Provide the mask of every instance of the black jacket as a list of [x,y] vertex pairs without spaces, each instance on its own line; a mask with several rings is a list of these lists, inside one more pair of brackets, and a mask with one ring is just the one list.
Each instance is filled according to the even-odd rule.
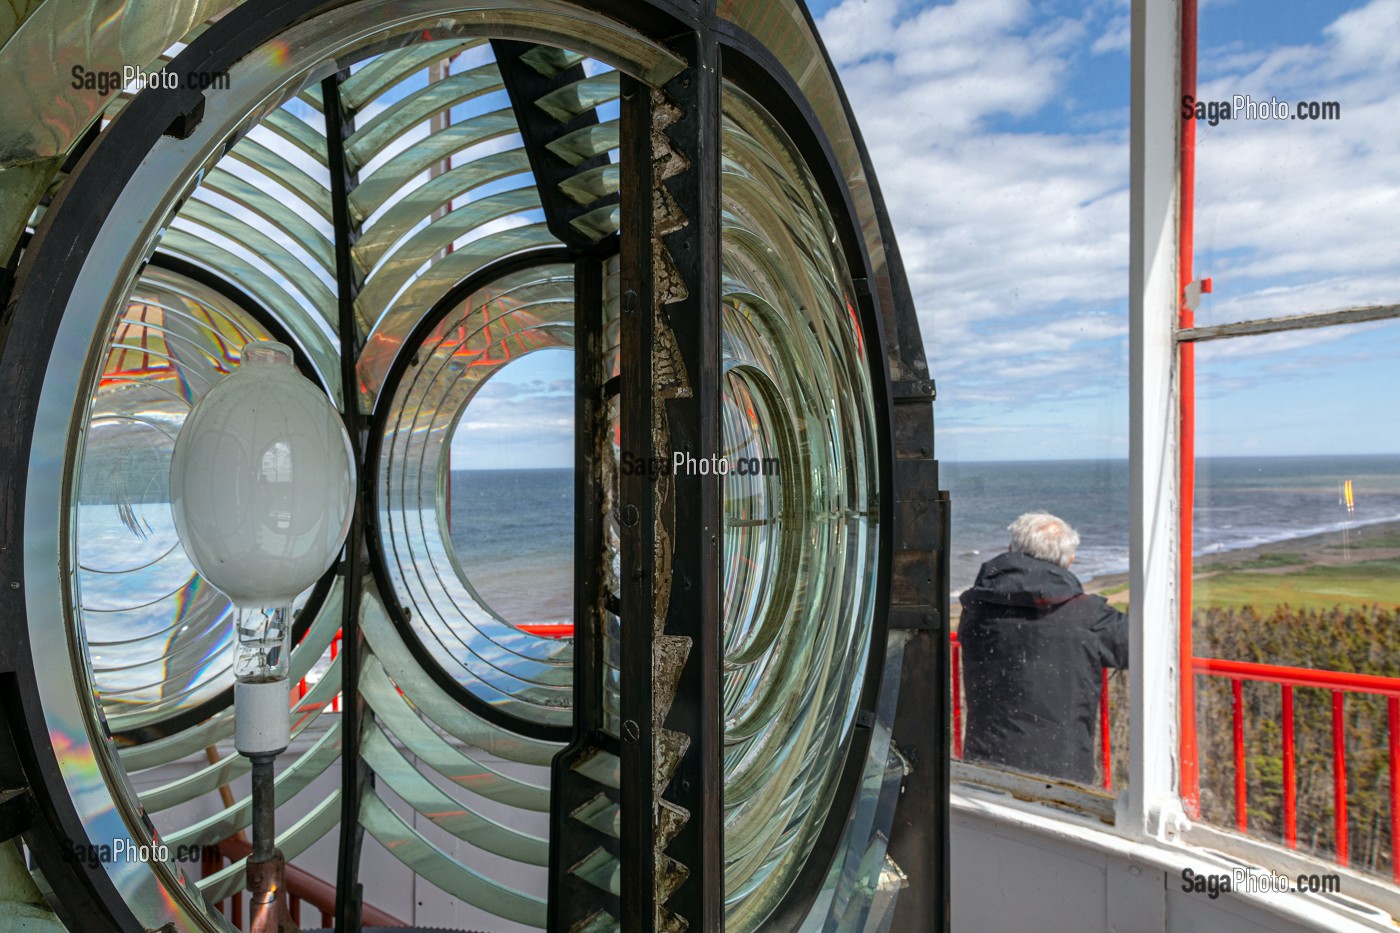
[[963,755],[1023,771],[1087,783],[1095,778],[1094,745],[1103,668],[1128,668],[1128,629],[1126,615],[1110,607],[1102,597],[1085,595],[1077,578],[1066,569],[1021,553],[1005,553],[984,564],[973,587],[960,595],[963,608],[958,633],[962,651],[967,717]]

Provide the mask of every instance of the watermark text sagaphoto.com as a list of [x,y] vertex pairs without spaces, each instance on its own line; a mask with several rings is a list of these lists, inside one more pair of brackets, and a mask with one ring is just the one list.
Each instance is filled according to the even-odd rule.
[[105,864],[121,863],[178,862],[197,862],[202,859],[205,847],[197,844],[179,845],[171,847],[159,842],[148,845],[139,844],[132,840],[116,839],[110,844],[96,844],[88,842],[72,842],[64,853],[67,860],[95,868]]
[[1341,893],[1341,876],[1334,873],[1301,874],[1293,877],[1269,871],[1236,867],[1228,872],[1212,873],[1198,872],[1191,868],[1184,868],[1181,873],[1181,890],[1188,893],[1204,894],[1211,899],[1217,899],[1221,894],[1234,892],[1252,894],[1287,893]]
[[1341,119],[1341,107],[1338,101],[1300,101],[1294,104],[1272,97],[1267,101],[1256,101],[1251,96],[1236,94],[1230,100],[1207,101],[1198,99],[1191,95],[1182,96],[1181,119],[1203,121],[1214,127],[1222,121],[1248,120],[1261,121],[1273,120],[1334,121]]
[[647,476],[652,479],[662,476],[690,476],[694,475],[780,476],[782,471],[779,458],[705,457],[698,458],[686,452],[675,452],[670,459],[655,457],[643,457],[626,450],[619,459],[619,472],[625,476]]
[[149,89],[175,90],[184,87],[195,90],[220,90],[229,88],[229,77],[227,72],[191,72],[182,83],[178,74],[162,70],[149,72],[128,64],[120,70],[91,70],[80,64],[74,64],[70,70],[71,79],[70,86],[76,90],[90,90],[103,97],[111,93],[125,89],[135,93]]

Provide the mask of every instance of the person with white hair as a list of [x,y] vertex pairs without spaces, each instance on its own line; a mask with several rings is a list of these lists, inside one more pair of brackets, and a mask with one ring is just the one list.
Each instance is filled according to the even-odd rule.
[[1008,527],[1012,537],[1008,551],[983,564],[974,586],[961,594],[962,612],[959,627],[967,711],[963,757],[1031,773],[1091,784],[1095,777],[1094,745],[1103,668],[1128,668],[1128,619],[1099,596],[1085,594],[1079,580],[1070,571],[1080,539],[1069,523],[1044,511],[1022,514]]

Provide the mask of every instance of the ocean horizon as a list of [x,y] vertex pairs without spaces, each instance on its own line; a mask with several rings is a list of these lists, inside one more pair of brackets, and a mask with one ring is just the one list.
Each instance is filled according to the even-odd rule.
[[[1400,454],[1198,458],[1194,549],[1197,554],[1219,553],[1400,519]],[[1083,581],[1128,570],[1128,460],[1124,459],[941,461],[941,484],[952,495],[951,577],[955,593],[971,584],[981,564],[1007,547],[1007,526],[1023,512],[1045,509],[1073,524],[1082,538],[1074,569]],[[567,595],[572,579],[572,468],[531,468],[453,471],[453,541],[468,575],[533,581],[530,588],[551,603],[553,614],[568,613]],[[1352,502],[1348,509],[1343,484],[1352,482]]]

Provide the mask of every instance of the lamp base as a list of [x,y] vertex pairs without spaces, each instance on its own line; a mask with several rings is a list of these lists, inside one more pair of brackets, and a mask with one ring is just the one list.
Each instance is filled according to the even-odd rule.
[[235,749],[245,756],[276,755],[285,750],[290,740],[290,684],[286,678],[271,681],[259,682],[236,681],[235,686]]
[[285,860],[280,850],[274,850],[273,858],[255,863],[250,857],[246,864],[247,880],[247,890],[251,893],[249,933],[301,933],[299,926],[291,919],[285,880]]

